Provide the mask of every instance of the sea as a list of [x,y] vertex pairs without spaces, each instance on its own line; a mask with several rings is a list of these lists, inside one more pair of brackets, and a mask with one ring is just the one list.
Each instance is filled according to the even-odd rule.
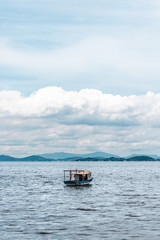
[[[160,162],[106,162],[100,161],[98,162],[0,162],[0,240],[25,240],[29,239],[36,240],[49,240],[53,239],[66,240],[90,239],[95,240],[101,239],[118,240],[156,240],[160,239]],[[64,169],[82,169],[91,171],[94,178],[90,186],[80,187],[70,187],[63,185]]]

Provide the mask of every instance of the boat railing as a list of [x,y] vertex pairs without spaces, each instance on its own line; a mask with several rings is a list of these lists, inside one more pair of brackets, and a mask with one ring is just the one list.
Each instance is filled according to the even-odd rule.
[[72,175],[73,177],[76,173],[85,172],[84,170],[79,170],[75,169],[77,170],[64,170],[64,180],[65,182],[67,177],[67,180],[71,181],[72,179]]

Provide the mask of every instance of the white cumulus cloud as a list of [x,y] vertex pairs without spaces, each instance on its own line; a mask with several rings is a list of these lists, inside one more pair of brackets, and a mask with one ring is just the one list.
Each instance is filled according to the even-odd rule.
[[135,96],[137,95],[126,96],[114,95],[102,93],[101,91],[93,89],[83,89],[79,92],[75,91],[66,91],[58,87],[50,87],[42,88],[27,97],[23,97],[20,92],[12,91],[0,91],[0,114],[5,116],[24,117],[53,117],[58,122],[68,124],[104,125],[116,125],[120,126],[131,125],[158,124],[158,120],[160,116],[160,94],[156,94],[149,92],[145,95]]
[[159,153],[160,129],[159,118],[160,120],[160,94],[149,92],[144,95],[138,95],[124,96],[107,94],[95,89],[83,89],[79,91],[66,91],[58,87],[52,86],[40,89],[29,96],[25,98],[20,92],[14,91],[0,91],[0,119],[1,123],[0,130],[0,153],[18,156],[60,151],[73,152],[83,152],[104,151],[109,152],[123,156],[132,153]]

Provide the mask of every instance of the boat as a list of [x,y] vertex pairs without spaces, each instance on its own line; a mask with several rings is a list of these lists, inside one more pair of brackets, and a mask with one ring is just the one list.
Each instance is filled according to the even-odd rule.
[[80,186],[89,185],[93,179],[92,175],[91,177],[91,172],[89,171],[79,170],[75,169],[77,170],[64,170],[64,183],[68,186]]

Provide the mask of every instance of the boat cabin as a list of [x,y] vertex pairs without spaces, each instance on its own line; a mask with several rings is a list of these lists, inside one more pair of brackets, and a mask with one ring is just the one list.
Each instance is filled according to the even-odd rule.
[[91,176],[91,172],[90,171],[78,170],[64,170],[64,183],[68,185],[86,185],[90,183],[93,179]]

